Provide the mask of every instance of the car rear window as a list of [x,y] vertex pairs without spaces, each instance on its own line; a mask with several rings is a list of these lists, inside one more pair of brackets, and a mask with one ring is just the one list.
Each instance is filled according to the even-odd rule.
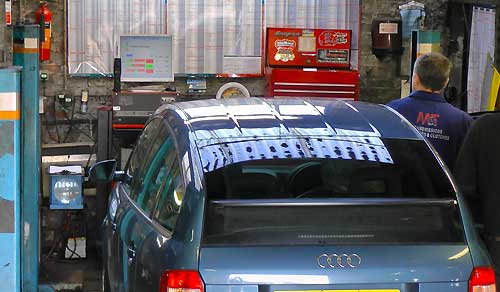
[[[424,141],[399,139],[381,139],[391,159],[374,161],[353,155],[351,159],[317,157],[261,159],[241,161],[205,173],[207,200],[203,238],[203,244],[225,245],[342,244],[440,243],[463,243],[464,237],[454,190],[448,178]],[[332,141],[332,147],[339,141]]]

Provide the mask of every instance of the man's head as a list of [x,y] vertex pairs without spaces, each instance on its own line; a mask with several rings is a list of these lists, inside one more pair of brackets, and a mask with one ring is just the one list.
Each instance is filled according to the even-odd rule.
[[418,57],[415,63],[412,80],[412,86],[414,90],[420,90],[437,92],[444,88],[448,83],[452,64],[446,57],[439,53],[427,53]]

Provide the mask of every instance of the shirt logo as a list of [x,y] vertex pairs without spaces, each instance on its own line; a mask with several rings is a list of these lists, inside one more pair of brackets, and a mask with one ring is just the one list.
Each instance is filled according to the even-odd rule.
[[416,123],[418,124],[430,126],[437,126],[438,124],[438,120],[440,116],[439,114],[429,113],[418,112],[417,122]]

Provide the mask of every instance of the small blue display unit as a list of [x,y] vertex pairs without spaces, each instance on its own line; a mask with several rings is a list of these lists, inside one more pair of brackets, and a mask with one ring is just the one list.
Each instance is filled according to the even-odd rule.
[[82,175],[78,174],[51,174],[50,177],[50,209],[83,209],[82,181]]

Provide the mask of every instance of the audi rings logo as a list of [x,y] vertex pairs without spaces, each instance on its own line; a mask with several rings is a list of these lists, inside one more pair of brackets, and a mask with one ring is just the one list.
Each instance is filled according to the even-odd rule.
[[361,263],[361,257],[357,254],[322,254],[317,257],[317,264],[322,268],[353,268],[358,267]]

